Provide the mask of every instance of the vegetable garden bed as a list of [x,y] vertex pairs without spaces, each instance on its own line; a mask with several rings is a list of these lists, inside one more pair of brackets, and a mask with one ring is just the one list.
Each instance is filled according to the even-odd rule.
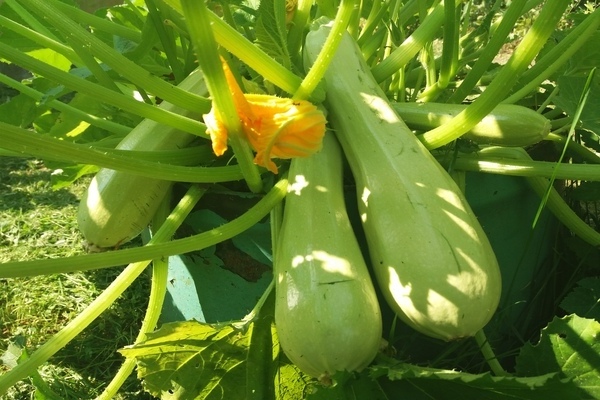
[[[3,306],[1,395],[16,399],[28,390],[44,398],[287,399],[505,399],[588,399],[600,398],[598,294],[600,290],[600,235],[598,220],[600,157],[598,51],[600,13],[595,3],[513,1],[507,7],[473,1],[245,1],[137,0],[86,11],[67,0],[6,0],[0,4],[0,61],[31,73],[23,76],[0,74],[7,95],[0,106],[0,157],[12,182],[3,186],[2,244],[16,251],[1,253],[0,285],[11,289]],[[21,299],[41,304],[42,292],[19,297],[30,279],[51,292],[71,288],[66,282],[83,282],[79,305],[61,294],[43,301],[59,314],[54,331],[37,334],[46,324],[23,311],[18,324],[9,310]],[[110,353],[111,362],[100,374],[78,366],[82,378],[68,379],[69,368],[53,366],[78,355],[73,346],[93,359]],[[44,168],[37,194],[15,189],[20,157]],[[29,202],[28,207],[45,211],[43,198],[67,202],[41,217],[41,227],[16,213]],[[84,338],[102,331],[117,328],[115,343],[97,349]],[[47,232],[37,242],[59,250],[38,253],[22,235],[34,227]]]

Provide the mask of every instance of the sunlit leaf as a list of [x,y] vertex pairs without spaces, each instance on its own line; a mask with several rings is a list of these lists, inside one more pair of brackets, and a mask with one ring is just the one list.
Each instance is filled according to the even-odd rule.
[[570,397],[561,398],[593,399],[600,398],[600,375],[598,367],[600,363],[600,323],[591,319],[582,318],[575,315],[570,315],[563,318],[555,318],[542,332],[540,341],[535,345],[527,344],[522,348],[517,360],[517,372],[522,376],[528,376],[558,373],[561,378],[570,380],[578,390]]
[[549,400],[558,400],[571,398],[578,393],[576,387],[567,380],[560,379],[557,373],[538,374],[526,377],[502,377],[494,376],[489,373],[472,374],[451,370],[444,370],[429,368],[403,363],[391,366],[372,366],[372,377],[387,377],[389,381],[383,379],[379,381],[385,393],[399,400],[449,400],[453,399],[470,400],[504,400],[508,399]]
[[248,337],[230,326],[218,327],[193,321],[165,324],[157,331],[148,335],[148,339],[142,343],[120,350],[123,355],[136,358],[139,379],[143,380],[145,389],[154,396],[164,399],[212,399],[243,400],[245,395],[245,372],[244,363],[248,346]]
[[67,71],[71,68],[72,62],[61,54],[49,49],[40,49],[29,52],[28,55],[33,57],[47,64],[64,71]]

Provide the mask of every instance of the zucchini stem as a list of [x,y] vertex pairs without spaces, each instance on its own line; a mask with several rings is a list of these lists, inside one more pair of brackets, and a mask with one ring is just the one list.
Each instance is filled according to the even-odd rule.
[[64,273],[104,268],[108,267],[192,252],[199,250],[231,238],[250,228],[264,218],[276,204],[282,201],[286,194],[288,183],[287,179],[280,179],[256,204],[239,217],[214,229],[190,237],[174,240],[164,243],[124,249],[101,253],[87,254],[56,259],[48,259],[29,261],[17,261],[3,263],[0,272],[0,278],[19,277],[47,274]]
[[78,118],[82,121],[88,122],[90,124],[120,136],[124,136],[128,134],[132,128],[94,115],[90,114],[71,105],[55,99],[45,99],[46,95],[1,73],[0,76],[0,82],[39,102],[45,101],[45,105],[55,109],[66,114],[69,114]]
[[[4,43],[0,43],[0,55],[11,62],[35,73],[57,82],[75,91],[92,96],[98,100],[120,108],[126,111],[179,129],[183,131],[198,135],[202,135],[206,127],[200,122],[136,100],[132,97],[113,91],[102,86],[49,65],[26,54]],[[204,98],[204,104],[193,110],[199,112],[203,110],[209,111],[210,101]],[[189,109],[189,103],[185,109]]]
[[43,17],[67,38],[69,42],[78,44],[80,47],[88,49],[94,56],[108,65],[115,71],[136,85],[143,88],[152,93],[173,104],[189,110],[196,110],[206,106],[206,99],[193,93],[178,88],[159,77],[154,75],[108,46],[90,32],[46,1],[38,0],[21,0],[24,6]]
[[409,63],[418,52],[429,42],[434,38],[438,30],[442,26],[444,19],[444,8],[442,3],[439,3],[421,22],[412,34],[385,59],[375,66],[371,71],[376,81],[380,83],[394,74]]
[[[169,263],[168,258],[157,258],[152,261],[152,276],[150,292],[146,312],[134,344],[138,344],[146,339],[147,334],[156,328],[162,309],[167,290],[168,270]],[[127,378],[132,373],[135,366],[135,358],[127,358],[102,393],[98,396],[97,400],[112,400]],[[158,235],[162,226],[167,222],[170,212],[170,204],[171,196],[165,196],[153,219],[152,226],[157,227],[157,231],[153,235]],[[188,191],[186,195],[191,201],[191,204],[196,204],[202,196],[206,193],[206,189],[193,185]]]
[[238,165],[219,167],[196,167],[173,165],[137,159],[114,151],[108,152],[96,147],[74,143],[47,136],[36,134],[24,129],[0,121],[0,139],[3,149],[36,157],[54,159],[84,164],[96,165],[100,167],[124,171],[134,174],[158,179],[184,182],[209,183],[224,182],[238,180],[243,178]]
[[429,149],[434,149],[444,145],[458,138],[474,126],[493,110],[512,88],[521,74],[528,66],[541,49],[553,32],[556,25],[569,3],[567,0],[549,0],[544,4],[539,16],[516,49],[507,63],[480,96],[463,111],[443,126],[430,130],[420,137],[424,145]]
[[493,373],[497,376],[512,376],[508,372],[503,369],[498,360],[492,348],[491,347],[483,330],[479,330],[474,337],[478,345],[480,350]]
[[[116,300],[146,268],[150,261],[146,257],[145,261],[132,262],[123,271],[90,305],[34,352],[27,360],[11,369],[0,377],[0,393],[5,393],[12,385],[28,376],[52,356],[65,346],[76,336],[86,328]],[[204,190],[194,185],[182,199],[149,243],[148,248],[169,240],[193,208],[204,192]],[[65,261],[64,257],[57,261]]]
[[600,24],[600,7],[590,14],[580,23],[564,38],[546,54],[521,76],[516,85],[520,89],[504,100],[503,103],[515,103],[537,89],[542,82],[547,79],[569,60],[584,44],[589,42],[590,36],[596,33]]
[[353,14],[354,8],[358,6],[357,0],[342,0],[333,23],[330,34],[327,38],[317,58],[298,88],[294,93],[292,98],[295,100],[305,100],[309,98],[321,80],[327,69],[333,57]]
[[239,167],[250,190],[255,193],[261,192],[263,187],[262,181],[258,168],[253,162],[253,155],[249,144],[245,137],[236,106],[228,83],[225,74],[209,18],[209,10],[203,1],[184,0],[181,2],[193,45],[196,50],[198,62],[204,74],[205,80],[215,108],[221,119],[228,134],[229,141],[237,159]]
[[[600,245],[600,233],[591,227],[579,217],[551,185],[549,179],[539,175],[542,170],[547,177],[551,177],[556,167],[555,163],[544,163],[541,170],[539,161],[533,161],[529,156],[526,151],[521,148],[490,147],[480,151],[480,155],[485,156],[489,160],[495,159],[493,171],[488,169],[482,169],[468,163],[463,163],[464,158],[473,158],[470,156],[466,157],[460,156],[454,161],[454,168],[459,169],[496,173],[510,175],[515,175],[515,169],[522,169],[528,172],[519,175],[524,176],[531,187],[541,199],[547,198],[545,205],[565,227],[586,242],[596,247]],[[562,176],[569,167],[589,167],[589,175],[580,180],[599,179],[598,165],[585,165],[563,164],[556,172],[554,179],[580,179]],[[479,160],[484,164],[489,161]],[[519,168],[515,168],[518,164]]]
[[502,18],[500,22],[489,40],[484,47],[482,52],[478,54],[477,60],[460,85],[449,98],[448,102],[460,104],[469,94],[486,72],[501,48],[505,43],[507,37],[514,28],[516,22],[523,12],[525,6],[526,0],[519,0],[517,1],[512,1],[507,8],[502,14]]

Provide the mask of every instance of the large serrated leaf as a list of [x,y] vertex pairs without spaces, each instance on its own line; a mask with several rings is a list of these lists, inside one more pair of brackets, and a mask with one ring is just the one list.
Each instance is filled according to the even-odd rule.
[[[554,103],[561,108],[570,116],[574,116],[579,103],[580,98],[586,84],[587,76],[569,76],[561,76],[558,80],[559,93],[554,100]],[[600,135],[600,117],[597,111],[600,106],[600,78],[597,74],[592,81],[589,94],[581,115],[581,124],[582,128],[593,132],[597,135]]]
[[557,373],[564,379],[569,379],[578,390],[569,398],[578,399],[600,399],[600,324],[596,321],[579,317],[575,315],[570,315],[563,318],[555,318],[542,332],[539,342],[535,345],[527,344],[522,348],[517,360],[516,368],[519,375],[524,376],[538,375],[552,373]]
[[135,358],[138,370],[138,378],[144,381],[145,389],[154,396],[164,399],[211,399],[243,400],[245,396],[245,371],[244,362],[246,358],[248,346],[248,337],[231,326],[216,326],[190,321],[165,324],[154,333],[149,334],[146,341],[121,350],[122,354],[129,358]]
[[326,386],[316,381],[310,382],[307,386],[305,400],[361,400],[365,399],[374,400],[386,400],[395,399],[395,396],[389,397],[385,394],[377,381],[371,378],[366,370],[359,373],[341,371],[337,372],[332,378],[332,385]]
[[255,35],[256,39],[255,44],[284,66],[290,69],[290,57],[287,46],[287,33],[285,25],[285,6],[283,1],[265,0],[261,0],[258,12],[258,16],[255,27]]
[[573,291],[566,296],[561,303],[561,308],[570,313],[575,313],[581,317],[593,319],[600,322],[600,278],[596,277],[589,277],[579,281]]
[[509,399],[546,400],[559,400],[576,398],[577,389],[573,384],[554,373],[528,377],[503,377],[493,376],[489,373],[477,374],[470,374],[457,371],[428,368],[403,363],[392,366],[375,366],[371,368],[373,378],[378,378],[383,389],[392,398],[400,400],[447,400],[457,399],[466,400],[505,400]]

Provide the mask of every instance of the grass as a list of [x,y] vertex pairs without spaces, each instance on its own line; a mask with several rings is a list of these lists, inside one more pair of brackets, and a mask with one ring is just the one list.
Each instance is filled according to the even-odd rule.
[[[50,180],[51,172],[39,161],[0,157],[0,261],[65,257],[83,253],[82,240],[76,224],[77,202],[90,180],[84,179],[66,189],[52,190]],[[13,279],[0,279],[0,354],[4,353],[10,344],[16,341],[24,342],[29,354],[82,311],[122,271],[120,267],[82,273],[62,274]],[[149,276],[141,276],[120,299],[86,330],[42,367],[39,372],[51,389],[64,399],[94,398],[110,380],[123,360],[116,350],[133,342],[145,310],[149,288]],[[26,380],[11,389],[4,399],[33,399],[35,388]],[[123,389],[121,399],[147,399],[137,378],[131,377]],[[0,365],[0,373],[5,372],[7,367]]]

